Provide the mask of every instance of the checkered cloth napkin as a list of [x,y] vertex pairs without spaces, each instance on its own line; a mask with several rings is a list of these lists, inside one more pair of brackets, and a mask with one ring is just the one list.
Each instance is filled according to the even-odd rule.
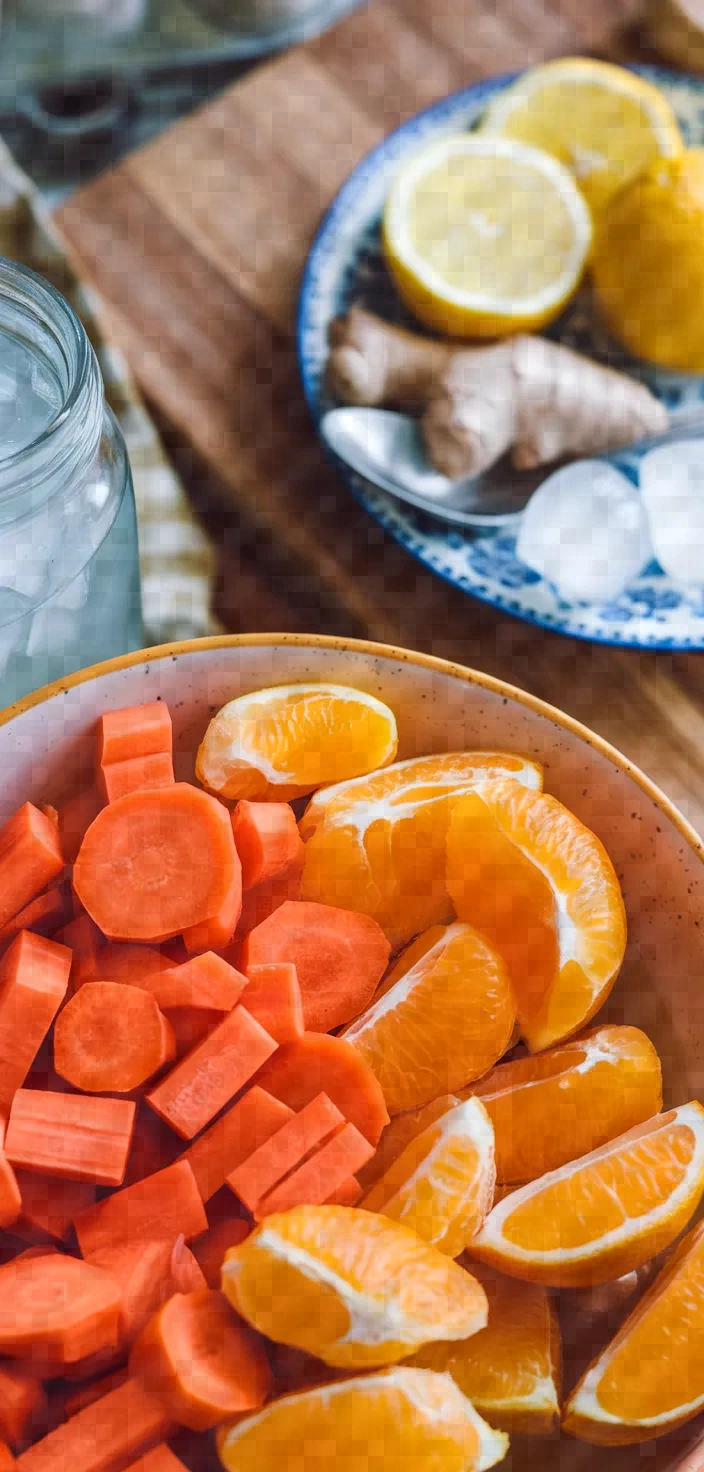
[[100,362],[108,402],[121,425],[129,453],[135,489],[139,534],[145,640],[147,645],[215,633],[220,627],[211,610],[215,562],[212,546],[195,519],[184,491],[165,455],[161,442],[120,354],[105,341],[98,323],[96,296],[79,281],[68,262],[48,214],[34,186],[18,166],[0,138],[0,255],[22,262],[49,280],[70,302],[83,323]]

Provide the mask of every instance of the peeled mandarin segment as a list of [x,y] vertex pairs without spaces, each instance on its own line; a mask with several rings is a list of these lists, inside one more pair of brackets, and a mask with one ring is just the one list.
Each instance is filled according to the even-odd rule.
[[456,1258],[480,1228],[493,1203],[495,1179],[493,1126],[480,1100],[470,1099],[452,1109],[414,1138],[372,1188],[362,1204],[365,1210],[378,1212],[414,1230],[422,1239],[450,1257]]
[[611,1342],[595,1360],[567,1401],[563,1421],[564,1431],[587,1441],[608,1446],[634,1443],[656,1437],[684,1423],[704,1408],[704,1225],[699,1225],[685,1239]]
[[399,1367],[376,1374],[350,1378],[322,1388],[313,1388],[275,1401],[257,1414],[221,1428],[216,1441],[223,1466],[233,1472],[259,1472],[263,1466],[285,1465],[288,1472],[309,1472],[323,1447],[326,1463],[341,1472],[369,1472],[371,1457],[379,1467],[412,1467],[414,1472],[484,1472],[504,1457],[508,1448],[508,1438],[489,1429],[449,1376],[407,1367]]
[[302,892],[305,899],[338,905],[370,915],[380,925],[395,948],[422,931],[453,919],[453,909],[445,883],[445,844],[452,803],[483,780],[509,776],[536,790],[542,786],[542,768],[525,758],[502,752],[462,752],[404,760],[368,776],[325,789],[312,798],[298,827],[306,845]]
[[510,1193],[490,1214],[471,1246],[471,1253],[511,1276],[558,1287],[583,1287],[616,1279],[645,1263],[672,1243],[691,1218],[704,1192],[704,1108],[694,1101],[641,1125],[588,1155]]
[[481,1098],[494,1125],[497,1179],[501,1184],[526,1183],[596,1148],[656,1114],[662,1108],[662,1072],[659,1058],[650,1040],[638,1028],[604,1026],[540,1054],[503,1063],[471,1087],[470,1093]]
[[447,927],[435,927],[421,936],[403,955],[369,1008],[345,1030],[344,1037],[356,1047],[380,1082],[390,1114],[415,1109],[441,1095],[463,1087],[487,1072],[507,1050],[513,1033],[516,1010],[506,969],[497,951],[467,924],[454,924]]
[[227,1254],[223,1265],[222,1290],[240,1314],[267,1337],[311,1353],[335,1368],[371,1368],[396,1362],[430,1339],[467,1338],[486,1324],[486,1295],[473,1278],[402,1225],[359,1209],[339,1206],[303,1206],[268,1218],[243,1244]]
[[386,1172],[417,1136],[421,1134],[461,1101],[458,1096],[446,1094],[415,1110],[395,1116],[383,1131],[374,1155],[367,1165],[356,1173],[365,1190],[369,1190]]
[[454,806],[447,839],[447,883],[459,918],[475,926],[499,950],[505,961],[515,994],[522,1034],[531,1052],[538,1052],[564,1039],[590,1020],[606,998],[620,969],[626,945],[625,911],[618,880],[607,853],[595,835],[553,797],[528,791],[513,781],[487,783]]
[[195,773],[204,786],[228,799],[286,801],[308,794],[319,787],[367,773],[393,760],[398,745],[395,716],[381,701],[363,691],[325,683],[273,687],[240,697],[226,704],[211,721],[198,752]]

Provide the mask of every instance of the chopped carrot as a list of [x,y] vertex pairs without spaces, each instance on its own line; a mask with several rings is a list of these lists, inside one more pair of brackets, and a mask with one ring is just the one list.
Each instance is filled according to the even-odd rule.
[[87,981],[109,981],[141,986],[146,979],[171,968],[171,961],[157,948],[134,944],[124,944],[107,942],[97,950],[75,980],[74,990]]
[[70,889],[64,881],[54,884],[27,905],[10,921],[0,930],[0,947],[5,947],[23,930],[31,930],[48,938],[55,935],[56,931],[69,922],[72,914],[72,903]]
[[321,1092],[326,1093],[349,1122],[353,1123],[372,1144],[376,1145],[389,1118],[381,1088],[377,1080],[354,1046],[345,1039],[309,1032],[301,1038],[281,1047],[276,1054],[262,1069],[255,1082],[296,1111],[300,1110]]
[[347,1123],[260,1201],[254,1213],[257,1221],[275,1212],[286,1211],[300,1205],[319,1205],[327,1201],[330,1195],[347,1184],[354,1171],[362,1168],[375,1153],[375,1149],[353,1125]]
[[121,1241],[141,1242],[167,1237],[174,1239],[181,1233],[188,1240],[206,1230],[208,1223],[193,1171],[187,1160],[181,1159],[170,1166],[128,1187],[124,1187],[89,1210],[77,1215],[74,1222],[82,1254],[86,1257]]
[[187,1472],[185,1465],[166,1444],[164,1442],[130,1465],[125,1472]]
[[158,752],[134,757],[124,761],[104,764],[100,770],[100,785],[108,803],[140,790],[164,788],[175,783],[172,757],[170,752]]
[[58,1249],[54,1244],[45,1243],[25,1248],[13,1256],[12,1260],[17,1261],[21,1259],[28,1259],[40,1257],[45,1255],[58,1253]]
[[223,1013],[185,1007],[171,1010],[167,1015],[175,1038],[175,1056],[179,1060],[207,1038],[223,1019]]
[[154,997],[161,1010],[165,1012],[186,1007],[224,1013],[229,1012],[239,1001],[247,985],[247,978],[216,953],[207,951],[190,959],[184,964],[145,975],[142,984]]
[[98,722],[96,736],[96,760],[98,767],[126,761],[143,756],[161,753],[172,754],[173,738],[171,717],[167,705],[161,700],[104,713]]
[[21,1193],[13,1167],[4,1149],[0,1149],[0,1227],[6,1228],[14,1224],[21,1215],[22,1207]]
[[287,960],[296,965],[303,1004],[306,1030],[326,1033],[355,1017],[369,1004],[388,963],[390,946],[378,924],[366,915],[312,902],[287,902],[245,938],[241,955],[241,966],[247,973],[252,966]]
[[70,978],[70,989],[75,992],[86,979],[97,979],[97,958],[104,945],[102,934],[84,911],[61,929],[54,938],[56,942],[63,944],[72,951],[72,960]]
[[9,1448],[6,1443],[0,1441],[0,1472],[12,1472],[17,1464]]
[[228,1175],[293,1116],[292,1110],[257,1086],[250,1087],[240,1100],[195,1141],[182,1157],[190,1162],[203,1202],[210,1200],[225,1183]]
[[287,1122],[228,1176],[227,1183],[249,1210],[254,1212],[264,1197],[287,1176],[314,1150],[325,1141],[345,1123],[343,1116],[326,1095],[320,1094]]
[[342,1205],[352,1207],[358,1203],[364,1193],[362,1187],[355,1176],[353,1175],[328,1196],[323,1204],[328,1205]]
[[230,886],[218,912],[205,921],[183,929],[183,941],[188,953],[192,954],[200,952],[222,950],[230,944],[235,933],[242,909],[242,892],[241,869],[238,856]]
[[57,1019],[54,1035],[54,1059],[57,1072],[77,1088],[87,1092],[104,1092],[127,1093],[140,1087],[175,1056],[175,1042],[172,1029],[151,995],[139,987],[112,982],[95,981],[83,986],[69,1001]]
[[242,909],[234,942],[238,947],[247,934],[265,921],[287,901],[300,901],[303,867],[303,856],[289,870],[283,871],[273,879],[257,885],[243,892]]
[[138,1381],[131,1377],[126,1382],[82,1410],[22,1454],[17,1464],[19,1472],[122,1472],[129,1462],[174,1433],[174,1425],[157,1399],[148,1393]]
[[207,1286],[202,1270],[192,1249],[188,1247],[182,1234],[176,1240],[172,1250],[171,1267],[173,1286],[173,1291],[181,1293],[187,1293],[199,1290]]
[[22,1086],[42,1043],[67,992],[72,953],[64,946],[23,930],[11,944],[0,962],[0,1113],[7,1118],[15,1091]]
[[16,1260],[0,1268],[0,1353],[36,1364],[39,1373],[54,1372],[106,1348],[115,1349],[119,1341],[121,1297],[118,1282],[100,1268],[62,1254],[51,1254],[36,1258]]
[[159,1116],[184,1139],[193,1139],[250,1079],[257,1070],[276,1050],[277,1044],[242,1006],[238,1006],[189,1054],[177,1064],[147,1096],[147,1101]]
[[242,879],[227,809],[212,796],[184,782],[163,789],[140,791],[119,799],[102,810],[87,832],[74,867],[73,885],[82,904],[105,935],[112,940],[161,942],[218,917],[232,893],[233,883]]
[[130,1372],[161,1400],[166,1412],[182,1424],[194,1430],[207,1430],[229,1416],[260,1407],[266,1399],[271,1385],[271,1372],[262,1339],[237,1317],[221,1293],[207,1288],[195,1293],[175,1295],[152,1319],[135,1344],[130,1359]]
[[67,863],[74,863],[86,832],[103,806],[103,800],[94,786],[79,791],[62,804],[58,812],[58,828],[61,847]]
[[143,1100],[139,1101],[132,1147],[129,1157],[123,1185],[131,1185],[173,1164],[183,1148],[182,1143],[166,1125],[149,1108]]
[[300,863],[304,848],[293,809],[288,803],[261,803],[240,800],[231,815],[232,827],[236,845],[241,862],[243,890],[249,890],[258,885],[269,882],[284,871],[289,872]]
[[3,1365],[0,1369],[0,1436],[16,1450],[30,1440],[33,1429],[47,1413],[47,1399],[41,1383],[37,1378]]
[[72,1417],[104,1396],[110,1391],[124,1384],[130,1376],[126,1367],[121,1367],[84,1384],[80,1384],[77,1388],[68,1392],[64,1399],[64,1412],[66,1417]]
[[74,1217],[79,1213],[88,1209],[96,1202],[96,1188],[91,1184],[58,1179],[17,1169],[16,1176],[22,1199],[22,1215],[13,1225],[13,1232],[25,1240],[33,1241],[49,1238],[56,1242],[63,1242],[69,1237]]
[[109,1273],[119,1283],[121,1294],[121,1318],[120,1345],[123,1349],[130,1346],[152,1316],[173,1293],[204,1286],[204,1279],[193,1256],[185,1246],[181,1235],[175,1241],[161,1238],[132,1242],[124,1240],[90,1254],[87,1261]]
[[14,1096],[4,1148],[12,1164],[51,1175],[108,1186],[119,1186],[123,1180],[132,1139],[136,1108],[134,1102],[109,1098],[88,1098],[73,1094],[19,1089]]
[[251,967],[248,973],[245,1002],[247,1009],[280,1045],[303,1035],[304,1028],[303,1005],[295,966],[290,963],[280,962]]
[[61,874],[65,861],[60,847],[58,831],[52,820],[31,803],[25,803],[0,830],[0,927],[4,926],[51,882]]
[[225,1254],[229,1249],[239,1245],[249,1235],[250,1225],[241,1218],[232,1216],[215,1223],[192,1244],[192,1250],[201,1268],[208,1287],[219,1290],[221,1280],[221,1270]]

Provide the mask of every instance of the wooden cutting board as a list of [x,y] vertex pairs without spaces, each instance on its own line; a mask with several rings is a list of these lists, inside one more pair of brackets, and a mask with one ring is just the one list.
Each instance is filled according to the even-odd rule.
[[226,550],[223,606],[234,629],[318,629],[373,637],[456,659],[528,688],[596,728],[648,771],[704,830],[704,659],[645,655],[577,643],[518,622],[458,593],[425,571],[366,517],[325,462],[309,422],[298,379],[293,340],[295,303],[304,260],[322,213],[360,156],[413,112],[474,79],[558,54],[590,49],[622,58],[624,29],[641,10],[635,0],[373,0],[326,35],[249,74],[222,96],[69,200],[57,218],[79,267],[103,294],[111,325],[147,395],[166,426],[181,467],[210,507],[210,522]]

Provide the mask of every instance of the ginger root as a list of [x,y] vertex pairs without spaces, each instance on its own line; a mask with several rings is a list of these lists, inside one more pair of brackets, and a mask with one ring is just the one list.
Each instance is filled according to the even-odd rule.
[[332,389],[343,402],[359,405],[396,405],[421,411],[420,427],[430,464],[451,479],[478,476],[510,449],[515,468],[529,469],[569,455],[580,456],[615,450],[644,437],[663,433],[669,424],[666,408],[640,383],[544,338],[520,335],[489,346],[469,348],[426,338],[388,323],[361,308],[355,308],[332,324],[328,374]]

